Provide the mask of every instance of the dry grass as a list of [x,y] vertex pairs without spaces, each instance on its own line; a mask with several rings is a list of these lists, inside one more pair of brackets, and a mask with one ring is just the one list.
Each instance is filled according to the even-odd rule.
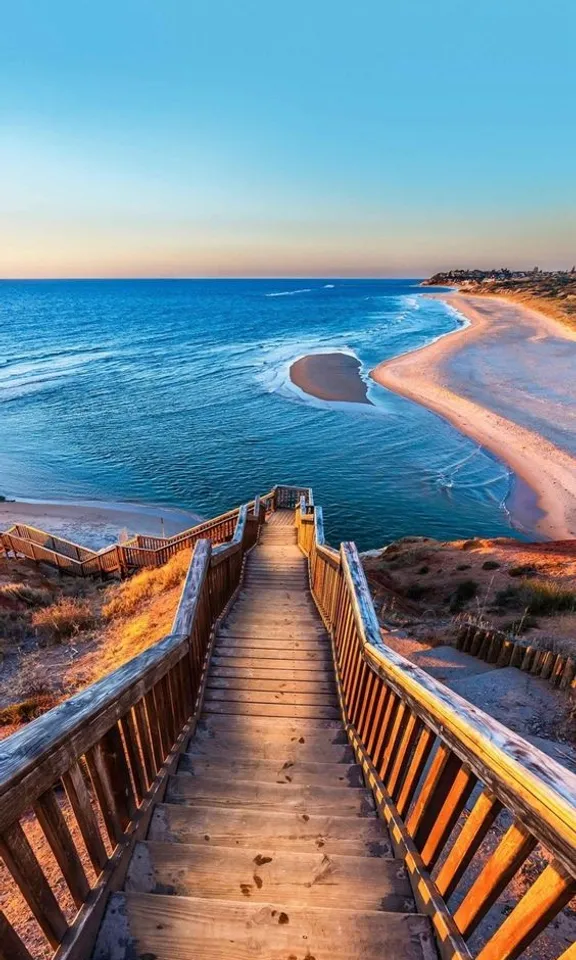
[[46,693],[33,696],[0,709],[0,726],[14,726],[26,723],[40,716],[58,704],[59,698],[53,693]]
[[0,585],[0,600],[22,603],[29,607],[44,607],[48,605],[52,602],[53,596],[49,590],[35,587],[22,583],[12,582]]
[[115,620],[128,617],[141,610],[144,603],[172,588],[181,584],[185,578],[190,562],[191,550],[184,550],[173,557],[162,567],[144,570],[128,579],[112,590],[112,595],[103,608],[103,616],[110,620]]
[[171,558],[164,566],[148,570],[144,570],[116,586],[109,588],[103,608],[104,624],[98,648],[83,661],[82,686],[94,682],[128,661],[170,633],[172,624],[191,559],[191,550],[185,550]]
[[59,643],[95,626],[96,618],[93,608],[87,600],[70,597],[62,597],[56,603],[35,612],[32,616],[32,626],[37,630],[40,637],[49,643]]
[[4,655],[4,667],[0,675],[0,738],[14,732],[19,725],[38,716],[62,700],[111,672],[169,634],[191,558],[191,551],[183,551],[162,567],[143,571],[121,583],[105,586],[97,583],[41,574],[36,567],[14,564],[0,566],[0,661]]

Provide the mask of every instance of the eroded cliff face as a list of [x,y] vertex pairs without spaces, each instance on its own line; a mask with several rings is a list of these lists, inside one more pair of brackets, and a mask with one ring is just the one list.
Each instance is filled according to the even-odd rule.
[[458,287],[460,292],[478,295],[493,295],[502,296],[541,311],[576,328],[576,269],[569,271],[510,271],[505,269],[489,270],[455,270],[438,273],[422,282],[422,286],[441,286]]
[[[576,541],[526,543],[510,538],[484,539],[444,542],[426,538],[407,537],[362,558],[379,607],[391,607],[388,614],[410,622],[412,634],[434,641],[455,634],[462,615],[473,616],[496,628],[527,639],[531,644],[541,645],[576,657]],[[395,590],[402,601],[394,606],[385,587]]]

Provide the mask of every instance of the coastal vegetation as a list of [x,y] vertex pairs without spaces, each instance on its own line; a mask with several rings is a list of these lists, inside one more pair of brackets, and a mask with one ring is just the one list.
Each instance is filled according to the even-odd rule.
[[22,724],[34,719],[74,693],[126,662],[170,632],[170,628],[190,559],[190,551],[184,550],[159,568],[143,571],[122,582],[110,584],[59,576],[47,567],[40,568],[24,560],[0,560],[0,738],[9,735]]
[[[428,642],[445,643],[456,635],[462,615],[514,636],[529,635],[530,644],[576,656],[576,555],[570,542],[525,543],[505,538],[443,542],[427,538],[409,537],[396,541],[377,554],[364,556],[364,566],[373,584],[377,602],[383,605],[385,618],[395,618],[409,626],[411,635],[426,638]],[[409,608],[402,602],[409,601]]]
[[438,273],[423,282],[423,286],[457,286],[461,292],[477,295],[496,295],[524,303],[572,326],[576,327],[576,266],[568,271],[544,271],[535,266],[532,270],[522,271],[512,271],[506,268],[486,270],[472,269],[457,269]]

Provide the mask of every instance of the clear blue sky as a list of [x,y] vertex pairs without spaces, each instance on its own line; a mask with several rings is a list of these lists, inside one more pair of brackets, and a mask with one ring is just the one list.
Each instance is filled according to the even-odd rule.
[[477,4],[462,0],[360,0],[356,2],[245,0],[101,0],[96,4],[81,0],[20,0],[2,5],[0,45],[0,276],[218,276],[315,275],[420,276],[443,267],[462,265],[571,266],[576,259],[576,6],[572,0],[487,0]]

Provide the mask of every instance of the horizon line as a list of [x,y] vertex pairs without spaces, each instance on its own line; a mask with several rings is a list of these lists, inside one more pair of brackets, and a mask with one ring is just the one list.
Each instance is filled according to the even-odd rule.
[[293,280],[311,281],[316,280],[334,280],[338,281],[359,280],[420,280],[427,279],[428,275],[417,276],[399,275],[389,275],[383,276],[373,275],[365,276],[351,275],[347,276],[326,274],[313,276],[299,275],[253,276],[249,275],[243,276],[101,276],[40,276],[35,277],[19,276],[0,276],[0,282],[57,282],[116,281],[172,281],[176,282],[187,281],[241,281],[252,280],[256,281]]

